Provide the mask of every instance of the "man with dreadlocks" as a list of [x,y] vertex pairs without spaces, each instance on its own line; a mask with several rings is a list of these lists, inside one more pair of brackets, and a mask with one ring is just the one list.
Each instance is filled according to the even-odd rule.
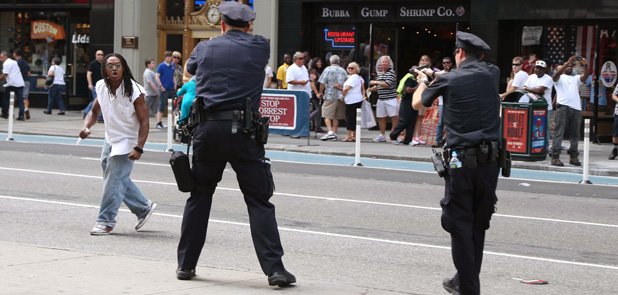
[[97,82],[95,88],[97,96],[92,109],[85,117],[84,127],[78,136],[83,139],[87,138],[91,133],[89,128],[95,124],[102,110],[105,124],[105,139],[101,157],[104,186],[100,209],[96,224],[90,232],[91,235],[107,235],[112,231],[116,223],[115,219],[122,201],[139,218],[134,230],[138,230],[144,225],[156,208],[157,204],[150,201],[132,181],[130,177],[134,160],[139,160],[143,152],[143,148],[148,137],[149,125],[148,109],[144,97],[145,89],[135,81],[124,57],[117,53],[111,53],[104,57],[101,70],[102,79]]

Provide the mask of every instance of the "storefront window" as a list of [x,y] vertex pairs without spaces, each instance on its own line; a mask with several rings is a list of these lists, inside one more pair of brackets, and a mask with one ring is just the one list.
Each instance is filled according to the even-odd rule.
[[60,57],[64,68],[66,65],[66,48],[67,36],[64,27],[67,17],[66,13],[60,12],[53,13],[45,12],[16,12],[16,25],[15,38],[23,51],[23,58],[30,64],[32,75],[45,75],[53,57]]

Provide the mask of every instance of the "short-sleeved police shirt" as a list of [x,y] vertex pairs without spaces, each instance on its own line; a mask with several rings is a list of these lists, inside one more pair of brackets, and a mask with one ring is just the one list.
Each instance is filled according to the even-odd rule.
[[500,74],[498,68],[474,58],[468,58],[462,62],[461,67],[438,77],[422,94],[422,104],[428,108],[438,96],[442,95],[444,99],[443,113],[447,134],[446,145],[451,148],[461,148],[478,146],[483,140],[497,141],[499,137],[499,128],[500,124],[499,113],[500,99],[498,91],[498,85]]
[[187,71],[191,74],[196,75],[196,96],[202,99],[207,110],[216,111],[239,110],[244,109],[246,98],[250,97],[253,111],[258,111],[265,75],[264,68],[268,61],[270,52],[268,41],[261,36],[253,35],[237,30],[230,30],[223,35],[214,39],[200,42],[194,49],[187,63]]

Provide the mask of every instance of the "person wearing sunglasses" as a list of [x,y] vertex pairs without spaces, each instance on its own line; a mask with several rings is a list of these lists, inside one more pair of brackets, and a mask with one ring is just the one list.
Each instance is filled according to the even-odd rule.
[[524,84],[529,76],[527,72],[522,70],[523,62],[524,61],[522,57],[517,56],[512,59],[512,67],[511,78],[508,84],[505,92],[500,94],[501,101],[503,100],[510,94],[518,90],[523,89]]
[[125,203],[130,210],[137,218],[137,222],[134,228],[138,230],[147,222],[158,205],[148,199],[130,178],[135,161],[140,159],[149,133],[149,119],[147,105],[145,99],[145,89],[135,81],[124,57],[117,53],[111,53],[103,58],[102,67],[102,79],[94,85],[97,95],[92,109],[86,116],[83,127],[78,136],[83,140],[91,134],[90,128],[97,122],[98,115],[103,114],[105,127],[105,139],[101,155],[101,167],[103,171],[103,193],[98,218],[90,234],[95,236],[108,235],[114,230],[116,223],[116,217],[121,204]]
[[183,77],[182,57],[181,53],[177,51],[173,51],[172,56],[172,62],[174,65],[174,81],[177,90],[181,88],[184,82]]

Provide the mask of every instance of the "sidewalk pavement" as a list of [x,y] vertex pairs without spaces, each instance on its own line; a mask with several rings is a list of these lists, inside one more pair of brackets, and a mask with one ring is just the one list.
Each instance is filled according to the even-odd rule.
[[253,294],[270,294],[274,291],[287,294],[330,294],[335,295],[346,294],[401,294],[383,290],[300,279],[297,285],[285,288],[272,287],[268,286],[267,279],[262,273],[230,270],[201,266],[197,277],[189,281],[180,281],[175,278],[176,263],[137,257],[106,254],[89,253],[75,250],[0,241],[0,286],[2,286],[1,294],[26,294],[31,295],[46,294],[218,294],[222,295]]
[[[42,109],[31,109],[31,119],[27,121],[14,121],[13,134],[35,134],[76,137],[83,126],[81,111],[67,111],[65,116],[44,114]],[[322,141],[318,139],[323,135],[312,132],[309,138],[292,138],[285,136],[271,134],[266,149],[271,150],[290,151],[308,153],[354,156],[355,150],[355,144],[351,142],[331,141]],[[427,145],[413,146],[396,145],[390,142],[384,143],[375,143],[370,140],[378,135],[378,131],[362,129],[361,134],[361,157],[372,158],[430,162],[431,147]],[[589,174],[600,176],[618,176],[618,161],[607,160],[613,146],[609,144],[602,144],[590,143],[590,162]],[[557,171],[583,174],[583,168],[573,166],[568,164],[568,155],[564,151],[561,157],[566,167],[559,167],[551,166],[549,157],[542,161],[529,162],[525,161],[513,161],[513,168],[550,171]],[[155,129],[156,121],[151,117],[148,142],[166,143],[167,139],[167,131]],[[92,127],[92,138],[104,138],[103,124],[98,124]],[[7,133],[8,120],[2,119],[0,123],[0,132]],[[339,127],[338,136],[340,140],[345,136],[345,127]],[[583,141],[579,142],[580,159],[583,163]],[[564,141],[563,145],[568,147],[568,141]],[[163,122],[167,124],[166,117]]]

